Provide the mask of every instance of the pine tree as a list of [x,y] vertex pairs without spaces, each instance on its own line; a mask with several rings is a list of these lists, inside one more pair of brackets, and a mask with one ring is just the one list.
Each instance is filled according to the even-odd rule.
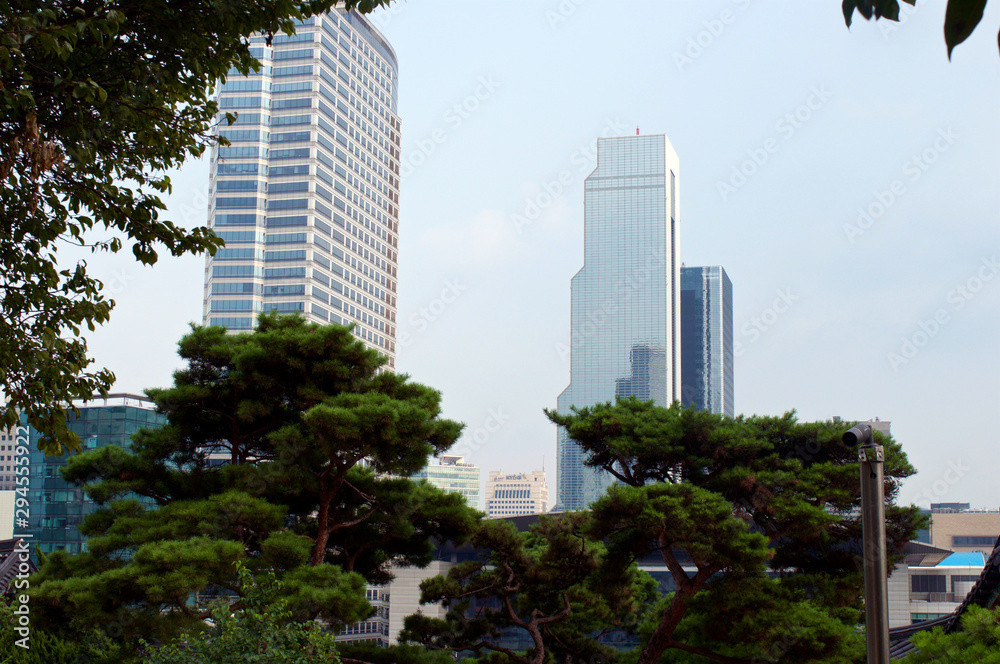
[[131,451],[108,446],[70,459],[64,477],[81,485],[101,507],[81,525],[88,549],[77,556],[55,551],[32,582],[33,619],[38,626],[64,626],[75,631],[100,625],[118,637],[167,638],[209,616],[210,599],[228,595],[237,609],[241,587],[233,565],[241,561],[252,573],[275,572],[288,596],[288,607],[299,620],[321,618],[334,627],[366,618],[372,612],[363,592],[366,584],[390,580],[389,566],[429,563],[433,538],[461,540],[472,531],[477,515],[461,497],[403,479],[425,466],[428,455],[445,451],[457,438],[462,425],[440,417],[440,394],[401,375],[380,371],[384,358],[355,339],[347,327],[308,324],[301,317],[263,315],[255,332],[229,336],[223,328],[197,327],[179,343],[186,367],[174,373],[174,387],[146,392],[169,419],[164,428],[136,433]]

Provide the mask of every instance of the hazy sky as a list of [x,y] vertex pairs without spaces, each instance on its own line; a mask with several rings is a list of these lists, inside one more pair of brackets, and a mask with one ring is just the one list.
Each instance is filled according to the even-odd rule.
[[[679,155],[681,258],[688,266],[722,264],[734,283],[736,412],[778,415],[794,408],[801,419],[887,419],[919,473],[903,486],[904,502],[960,501],[996,509],[1000,404],[1000,60],[997,49],[1000,3],[990,3],[980,29],[948,59],[942,35],[944,0],[905,5],[902,23],[856,21],[848,31],[837,0],[810,2],[741,0],[614,3],[587,0],[401,2],[372,16],[398,53],[404,164],[400,208],[398,368],[443,391],[446,416],[468,424],[458,450],[484,470],[527,471],[546,465],[553,494],[556,431],[543,414],[569,382],[569,361],[559,350],[569,341],[570,279],[583,262],[583,180],[593,168],[597,136],[666,133]],[[201,322],[204,259],[163,257],[154,268],[141,268],[125,254],[90,261],[118,302],[110,323],[90,338],[96,360],[116,371],[122,392],[167,385],[178,362],[174,346],[189,322]],[[170,217],[187,225],[206,223],[208,163],[195,161],[176,174]]]

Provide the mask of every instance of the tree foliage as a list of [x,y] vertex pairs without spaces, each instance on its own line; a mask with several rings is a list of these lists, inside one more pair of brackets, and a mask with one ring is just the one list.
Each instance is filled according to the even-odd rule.
[[26,614],[15,615],[13,607],[0,598],[0,664],[123,664],[123,646],[98,630],[90,630],[74,639],[67,639],[55,633],[34,629],[30,623],[30,611],[27,615],[29,620],[27,636],[14,630],[20,624],[19,617]]
[[[260,65],[250,53],[248,37],[253,33],[292,32],[296,20],[332,8],[334,0],[246,0],[47,3],[12,0],[0,14],[0,288],[3,316],[0,326],[0,390],[6,402],[0,413],[0,425],[13,426],[21,413],[43,434],[42,445],[51,454],[79,448],[79,439],[66,427],[66,402],[106,392],[115,378],[109,370],[91,370],[83,332],[107,321],[113,306],[83,260],[70,265],[58,261],[58,250],[76,245],[114,253],[128,246],[138,261],[152,265],[162,250],[174,255],[215,250],[223,243],[209,228],[166,218],[161,196],[172,190],[167,171],[212,145],[211,129],[219,117],[212,91],[231,73],[245,74]],[[369,11],[388,0],[347,0],[346,7]]]
[[981,664],[1000,664],[1000,605],[991,610],[971,604],[961,618],[961,630],[947,634],[939,627],[931,631],[918,632],[911,637],[911,641],[919,650],[906,657],[906,664],[964,664],[970,662]]
[[461,424],[440,418],[440,394],[399,375],[378,371],[385,359],[354,338],[348,327],[308,324],[299,316],[263,315],[255,332],[229,336],[222,327],[196,328],[179,343],[187,367],[175,373],[175,387],[147,392],[169,419],[163,428],[136,433],[130,452],[112,446],[71,458],[63,474],[78,484],[102,507],[85,519],[80,531],[87,536],[87,551],[74,556],[54,551],[32,582],[33,621],[40,625],[64,625],[76,630],[100,625],[125,637],[165,638],[211,615],[205,601],[219,595],[233,594],[236,608],[241,586],[233,565],[241,560],[252,573],[276,572],[289,599],[288,608],[301,620],[321,617],[335,627],[365,618],[372,611],[364,596],[364,584],[389,581],[389,565],[426,565],[433,550],[432,538],[461,541],[472,531],[477,515],[460,497],[404,478],[425,466],[428,455],[445,451],[460,434]]
[[[616,658],[617,652],[597,640],[610,632],[635,632],[643,605],[653,597],[654,582],[632,564],[617,568],[606,564],[607,551],[601,542],[585,535],[589,519],[583,512],[543,518],[527,532],[519,533],[513,523],[500,520],[483,521],[470,544],[487,552],[487,557],[458,564],[445,576],[434,577],[421,584],[421,602],[441,602],[448,612],[443,619],[417,614],[406,619],[402,639],[422,644],[425,648],[472,652],[488,661],[499,663],[541,664],[553,656],[559,661],[608,661]],[[531,645],[524,653],[500,644],[500,636],[520,631],[526,634]]]
[[[944,33],[949,61],[955,47],[963,42],[971,35],[982,19],[987,0],[948,0],[944,26]],[[842,8],[846,23],[849,29],[855,10],[867,20],[883,18],[898,22],[900,10],[899,0],[843,0]],[[903,0],[912,6],[916,5],[916,0]],[[998,46],[1000,46],[1000,34],[998,34]]]
[[[860,622],[862,562],[857,453],[842,443],[843,425],[797,423],[793,415],[733,419],[674,406],[665,409],[633,398],[574,410],[570,416],[547,412],[583,449],[586,464],[612,474],[621,483],[592,505],[590,536],[607,542],[613,558],[625,563],[651,555],[660,558],[672,577],[674,591],[649,613],[637,662],[717,660],[739,663],[779,655],[774,661],[805,662],[854,661],[859,642],[853,628]],[[890,569],[923,521],[915,507],[903,508],[893,505],[901,480],[915,472],[897,443],[883,439],[886,448],[885,491]]]
[[212,626],[187,632],[174,642],[160,646],[144,645],[149,654],[143,660],[143,664],[229,664],[233,662],[248,664],[340,664],[334,635],[324,630],[318,622],[302,623],[295,620],[282,591],[281,584],[271,572],[255,579],[243,565],[238,565],[237,570],[242,598],[241,606],[233,612],[226,601],[217,602],[211,609]]

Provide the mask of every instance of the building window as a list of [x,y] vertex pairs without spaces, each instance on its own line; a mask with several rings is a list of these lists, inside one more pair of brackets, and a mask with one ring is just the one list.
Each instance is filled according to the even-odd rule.
[[918,593],[942,593],[946,592],[946,585],[947,577],[940,575],[916,575],[911,577],[911,591]]
[[991,536],[953,536],[953,546],[961,546],[965,547],[974,546],[982,546],[992,548],[998,538]]
[[950,577],[951,581],[951,592],[954,593],[956,592],[955,584],[962,583],[974,583],[979,580],[980,576],[970,575],[954,575]]

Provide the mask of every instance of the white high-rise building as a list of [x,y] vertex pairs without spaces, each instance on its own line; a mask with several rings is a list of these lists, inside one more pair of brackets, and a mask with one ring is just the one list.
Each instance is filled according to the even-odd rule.
[[546,513],[549,508],[549,493],[544,471],[537,470],[530,473],[505,474],[500,471],[490,471],[486,485],[486,509],[488,517],[493,518]]
[[[219,133],[231,145],[212,149],[209,224],[227,243],[207,262],[203,322],[239,331],[252,329],[260,311],[298,312],[313,322],[355,323],[355,335],[388,357],[390,370],[395,364],[400,128],[397,112],[397,61],[391,46],[366,18],[338,10],[297,23],[295,35],[276,34],[269,46],[264,37],[251,38],[251,49],[263,66],[250,76],[231,75],[219,94]],[[236,123],[227,125],[225,113],[238,113]]]

